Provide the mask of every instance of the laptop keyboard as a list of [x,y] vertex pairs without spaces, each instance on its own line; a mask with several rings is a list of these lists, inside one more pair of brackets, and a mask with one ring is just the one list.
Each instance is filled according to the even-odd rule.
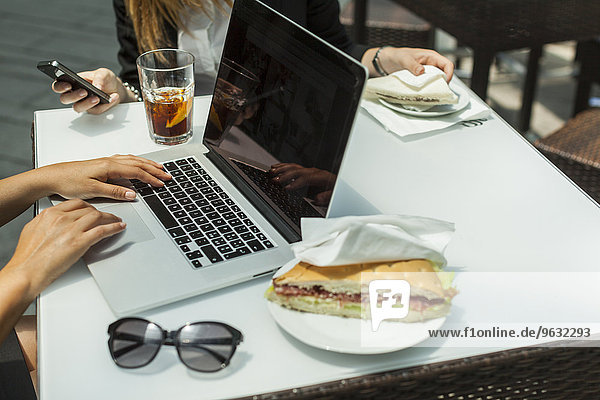
[[275,247],[273,242],[255,223],[192,156],[163,163],[164,168],[173,176],[172,180],[166,181],[164,187],[156,188],[138,180],[130,180],[135,189],[150,208],[193,267],[198,268]]
[[267,172],[236,160],[232,160],[268,197],[298,226],[300,226],[300,221],[302,217],[322,217],[303,197],[294,194],[287,191],[279,184],[272,181],[272,176]]

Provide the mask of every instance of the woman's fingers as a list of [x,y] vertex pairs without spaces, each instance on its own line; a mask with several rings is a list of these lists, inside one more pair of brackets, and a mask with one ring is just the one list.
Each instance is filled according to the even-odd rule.
[[109,158],[114,159],[120,161],[139,161],[152,165],[157,168],[162,170],[164,168],[163,165],[157,162],[141,157],[130,154],[126,155],[124,155],[117,154],[112,156]]
[[62,94],[59,99],[61,103],[66,105],[73,104],[73,108],[76,112],[81,113],[87,111],[92,114],[96,115],[105,112],[119,103],[119,95],[115,93],[110,94],[110,103],[101,104],[99,97],[95,95],[88,96],[88,91],[84,89],[78,89],[74,91],[68,91]]
[[450,82],[451,78],[452,80],[454,69],[454,64],[451,62],[447,62],[442,68],[445,73],[447,82]]
[[61,81],[57,81],[55,80],[52,85],[52,90],[57,93],[61,94],[70,91],[72,88],[71,84],[67,82]]
[[64,222],[70,223],[78,220],[88,215],[92,212],[95,212],[96,210],[94,207],[88,204],[88,206],[86,207],[64,211],[63,210],[61,216],[64,217]]
[[91,191],[88,195],[90,198],[99,197],[107,198],[116,200],[131,201],[135,199],[136,195],[135,191],[123,186],[111,184],[99,181],[98,181],[92,186]]
[[[108,175],[109,180],[126,179],[137,179],[156,187],[160,187],[164,186],[164,182],[156,176],[160,176],[165,180],[171,176],[166,174],[154,167],[135,166],[130,164],[123,164],[116,162],[109,168]],[[147,167],[150,171],[150,172],[146,170]]]
[[304,176],[302,176],[296,179],[292,179],[289,184],[287,184],[284,188],[287,190],[295,190],[300,189],[305,187],[309,185],[308,179]]
[[113,223],[98,225],[87,231],[82,234],[82,239],[88,248],[99,242],[101,240],[116,234],[122,231],[126,228],[126,223],[122,222],[115,222]]
[[284,184],[298,178],[301,174],[302,170],[293,170],[285,172],[278,174],[278,176],[274,179],[283,185]]
[[424,65],[432,65],[444,71],[448,82],[452,78],[454,70],[454,64],[447,58],[433,50],[427,49],[403,48],[390,48],[381,52],[380,57],[386,71],[390,73],[397,70],[406,69],[418,76],[424,72]]
[[[161,180],[161,187],[162,185],[162,181],[171,179],[171,175],[164,170],[160,164],[139,157],[135,157],[131,159],[114,159],[115,162],[120,164],[126,167],[131,167],[138,168],[146,172],[152,176]],[[110,179],[128,178],[129,177],[123,176],[110,176]],[[155,185],[156,181],[148,181],[143,179],[137,178],[147,183]],[[121,172],[121,169],[116,169],[112,172],[117,174]]]
[[403,64],[405,68],[415,75],[419,75],[425,72],[425,70],[422,64],[417,61],[416,59],[411,56],[407,55],[407,57],[406,55],[401,63],[402,64]]
[[47,209],[47,211],[53,210],[56,211],[60,211],[67,212],[72,211],[77,209],[90,208],[94,208],[90,204],[80,199],[73,199],[61,203],[51,208]]
[[96,227],[96,226],[103,225],[118,223],[122,222],[121,218],[113,214],[100,211],[94,208],[86,209],[86,212],[81,214],[74,223],[73,228],[78,232],[85,232]]
[[70,90],[62,93],[59,99],[61,103],[67,105],[75,103],[81,101],[86,98],[86,97],[88,93],[85,89],[78,89],[74,90]]
[[278,163],[280,164],[275,164],[271,166],[271,170],[273,174],[278,174],[291,170],[301,169],[304,168],[301,165],[293,163]]
[[90,108],[87,109],[87,112],[94,115],[98,115],[103,113],[107,111],[116,105],[120,103],[120,98],[118,93],[110,93],[110,99],[109,103],[105,103],[103,104],[99,102],[99,98],[95,95],[91,96],[94,105]]
[[333,190],[328,190],[317,194],[314,199],[315,205],[321,206],[325,206],[328,205],[331,199],[332,194]]
[[454,70],[454,64],[447,58],[436,52],[431,50],[426,55],[421,63],[424,64],[431,65],[435,66],[444,71],[446,78],[448,82],[452,79]]
[[[89,110],[99,104],[99,98],[94,95],[90,95],[92,96],[85,97],[82,99],[78,101],[73,104],[73,108],[76,112],[81,113]],[[83,90],[86,94],[87,96],[87,90],[86,92],[83,88],[78,90]]]

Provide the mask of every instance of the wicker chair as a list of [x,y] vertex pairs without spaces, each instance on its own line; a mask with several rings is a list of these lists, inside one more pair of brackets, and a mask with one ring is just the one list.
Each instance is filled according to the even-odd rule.
[[565,348],[559,347],[520,348],[446,362],[391,371],[278,392],[248,397],[248,400],[316,399],[433,400],[491,400],[522,399],[557,400],[598,399],[600,394],[600,347]]
[[572,40],[587,40],[600,35],[600,2],[587,0],[412,0],[393,0],[431,23],[434,27],[444,30],[453,36],[463,45],[473,49],[473,66],[471,82],[471,89],[483,99],[487,99],[487,92],[489,72],[494,56],[498,52],[527,48],[531,49],[528,62],[527,73],[523,89],[522,107],[517,127],[523,134],[529,129],[538,71],[538,64],[544,44]]
[[535,146],[551,161],[595,200],[600,204],[600,108],[594,108],[580,112],[561,128],[547,137],[535,142]]
[[[433,43],[433,30],[430,24],[403,8],[387,0],[381,0],[377,1],[370,1],[368,7],[368,18],[366,22],[366,39],[360,41],[372,47],[387,45],[398,47],[430,47]],[[340,16],[340,20],[345,27],[350,37],[355,37],[354,24],[354,1],[351,1],[344,7]]]
[[591,91],[591,87],[593,83],[600,83],[600,39],[597,38],[578,42],[576,58],[580,65],[580,72],[578,78],[578,82],[573,113],[575,115],[588,107],[588,103]]

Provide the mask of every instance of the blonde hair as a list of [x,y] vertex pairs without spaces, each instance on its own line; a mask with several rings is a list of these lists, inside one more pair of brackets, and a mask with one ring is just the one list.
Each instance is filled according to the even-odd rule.
[[187,29],[183,23],[181,16],[185,9],[207,13],[207,3],[211,3],[217,7],[221,12],[228,13],[224,6],[232,6],[234,0],[125,0],[126,7],[129,15],[132,20],[138,44],[138,51],[143,52],[159,48],[165,47],[167,43],[165,37],[165,22],[188,33]]

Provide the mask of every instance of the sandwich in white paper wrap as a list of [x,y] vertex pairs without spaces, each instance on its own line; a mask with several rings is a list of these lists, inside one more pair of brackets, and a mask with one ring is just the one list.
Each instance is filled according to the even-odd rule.
[[450,300],[457,293],[451,286],[452,277],[440,272],[440,268],[447,263],[443,253],[454,231],[454,224],[425,217],[393,215],[375,215],[358,217],[345,217],[332,219],[306,218],[302,220],[303,240],[292,247],[296,256],[300,261],[289,271],[273,279],[273,284],[266,292],[267,299],[288,308],[308,312],[357,318],[369,318],[369,307],[363,307],[369,296],[365,294],[369,283],[366,279],[402,279],[408,281],[411,287],[410,310],[402,322],[415,322],[446,315],[450,307]]
[[413,75],[409,70],[402,70],[383,77],[372,78],[367,81],[365,92],[365,96],[379,98],[394,104],[401,104],[410,109],[414,109],[418,111],[424,111],[436,105],[449,104],[457,104],[458,98],[454,92],[450,89],[444,72],[438,68],[430,65],[424,65],[425,72],[420,75]]

